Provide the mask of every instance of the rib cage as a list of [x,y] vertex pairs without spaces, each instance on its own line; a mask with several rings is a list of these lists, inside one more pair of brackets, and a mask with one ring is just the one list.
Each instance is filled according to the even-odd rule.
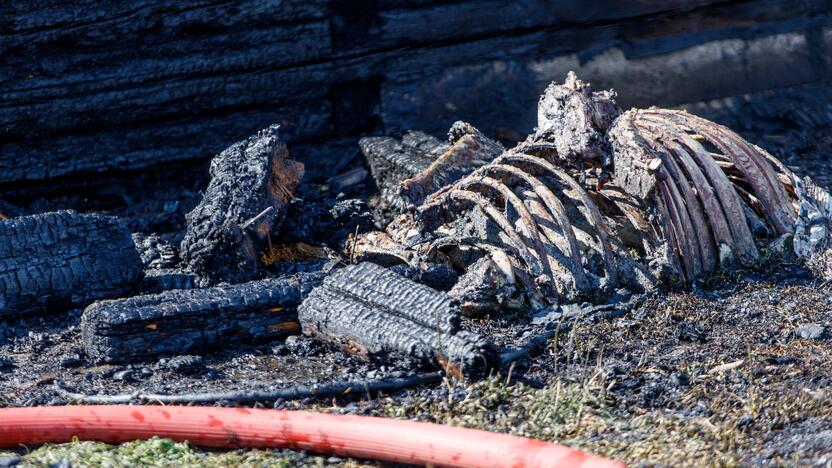
[[[621,286],[653,286],[656,281],[646,268],[639,268],[627,255],[625,246],[610,236],[610,232],[623,228],[616,203],[599,192],[586,189],[570,174],[544,158],[523,153],[515,149],[507,152],[455,183],[429,196],[417,211],[417,216],[430,231],[439,228],[439,224],[471,223],[471,210],[478,210],[491,226],[480,240],[484,251],[508,250],[515,270],[528,270],[530,277],[524,281],[521,273],[520,280],[533,297],[541,297],[553,303],[559,299],[574,300],[580,297],[597,298]],[[596,197],[604,200],[602,206],[595,202]],[[438,243],[446,243],[448,238],[441,238]]]
[[671,260],[686,282],[690,282],[704,273],[733,260],[750,261],[759,255],[757,242],[794,232],[796,217],[793,174],[765,151],[747,142],[729,129],[685,112],[652,108],[626,112],[616,120],[608,134],[614,157],[614,179],[616,183],[657,212],[656,218],[662,232],[670,245]]

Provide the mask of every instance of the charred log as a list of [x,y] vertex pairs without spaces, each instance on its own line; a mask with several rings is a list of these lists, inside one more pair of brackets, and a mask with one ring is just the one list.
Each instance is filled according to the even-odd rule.
[[72,211],[60,211],[0,221],[0,317],[58,310],[72,306],[81,306],[97,299],[116,297],[130,293],[142,278],[142,265],[129,232],[117,219],[108,216],[79,214]]
[[238,282],[255,277],[259,251],[271,240],[270,236],[278,227],[285,213],[284,207],[292,200],[294,191],[303,175],[303,165],[289,159],[287,149],[278,137],[278,126],[272,126],[245,140],[234,144],[213,159],[210,167],[211,181],[200,204],[186,216],[188,227],[180,249],[182,258],[194,272],[214,279]]
[[296,308],[310,290],[320,283],[323,274],[311,273],[288,278],[263,280],[241,284],[203,289],[167,291],[159,294],[137,296],[129,298],[97,302],[87,307],[82,317],[82,335],[86,351],[91,358],[102,362],[122,362],[159,356],[204,352],[224,345],[231,340],[235,342],[261,342],[299,331],[296,315]]
[[[295,0],[270,3],[251,1],[220,4],[175,0],[135,5],[92,0],[85,9],[55,0],[8,3],[0,13],[5,35],[0,48],[7,73],[0,78],[4,92],[0,114],[0,183],[18,180],[43,180],[64,175],[152,167],[167,162],[209,157],[249,130],[285,118],[293,128],[296,141],[307,147],[308,170],[327,169],[328,159],[315,156],[332,153],[332,140],[371,129],[380,119],[384,128],[413,128],[437,132],[454,120],[469,119],[489,134],[527,132],[536,91],[575,65],[580,74],[616,87],[627,99],[626,105],[677,104],[829,78],[824,42],[829,30],[826,3],[771,0],[751,4],[710,0],[626,3],[607,1],[587,3],[537,1],[497,2],[492,0],[340,2],[328,0]],[[356,94],[354,82],[372,81]],[[713,73],[714,57],[720,57],[720,73]]]
[[459,309],[455,301],[447,295],[414,282],[372,263],[364,263],[349,266],[326,278],[322,286],[314,290],[299,308],[298,313],[304,332],[341,346],[351,353],[371,358],[388,359],[392,356],[406,356],[427,363],[441,364],[450,374],[470,376],[481,375],[497,363],[496,352],[484,339],[472,333],[459,330]]

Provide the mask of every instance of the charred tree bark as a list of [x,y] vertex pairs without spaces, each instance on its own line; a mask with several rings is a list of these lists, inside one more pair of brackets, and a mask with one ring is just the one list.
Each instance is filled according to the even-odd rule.
[[60,211],[0,221],[0,318],[33,313],[53,311],[72,306],[84,305],[96,299],[115,297],[129,293],[136,287],[142,276],[142,265],[129,232],[117,219],[108,216],[79,214],[72,211]]
[[457,303],[445,294],[414,282],[372,263],[348,266],[328,277],[322,286],[315,289],[301,305],[298,313],[304,332],[344,347],[349,352],[362,356],[383,359],[399,356],[411,357],[425,363],[440,363],[451,375],[480,376],[497,363],[496,352],[481,336],[459,329],[459,309]]
[[163,293],[93,303],[85,310],[82,319],[82,335],[86,352],[95,360],[105,362],[122,362],[159,356],[203,352],[223,346],[230,342],[251,342],[264,341],[299,331],[299,326],[296,317],[296,308],[306,294],[322,280],[322,273],[310,273],[284,279],[272,279],[205,289],[167,291]]
[[272,126],[247,139],[233,145],[214,158],[211,164],[211,181],[200,204],[186,216],[188,224],[185,236],[181,244],[180,255],[194,272],[214,279],[236,282],[252,279],[257,268],[259,252],[270,240],[271,233],[276,231],[285,213],[285,207],[292,200],[294,191],[303,175],[303,165],[289,159],[286,147],[278,137],[278,126]]
[[0,198],[0,220],[3,220],[16,217],[21,215],[17,207],[7,202],[2,198]]

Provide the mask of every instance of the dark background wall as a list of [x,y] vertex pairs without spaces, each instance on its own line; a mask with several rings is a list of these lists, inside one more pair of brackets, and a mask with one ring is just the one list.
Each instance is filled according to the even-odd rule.
[[508,140],[521,138],[533,127],[537,97],[551,80],[561,80],[570,69],[598,87],[616,87],[623,106],[670,106],[826,80],[832,71],[832,23],[828,14],[832,1],[765,0],[734,2],[707,0],[630,1],[464,0],[262,0],[240,1],[161,0],[135,1],[85,0],[71,4],[55,0],[32,0],[0,4],[0,186],[90,173],[136,170],[175,161],[206,160],[231,143],[273,122],[281,122],[293,155],[307,163],[312,178],[326,178],[337,164],[355,156],[360,135],[413,127],[441,135],[456,119],[468,120],[489,134]]

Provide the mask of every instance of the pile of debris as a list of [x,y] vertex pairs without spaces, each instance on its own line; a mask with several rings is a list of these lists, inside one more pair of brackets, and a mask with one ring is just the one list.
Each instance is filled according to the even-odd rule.
[[530,313],[576,303],[604,304],[662,288],[685,287],[711,271],[755,260],[764,248],[796,255],[820,276],[832,277],[829,234],[832,205],[829,194],[728,129],[685,112],[657,109],[621,111],[613,91],[595,92],[571,73],[563,84],[551,84],[539,101],[537,130],[510,150],[465,122],[452,125],[447,143],[415,130],[395,137],[367,137],[359,143],[380,193],[368,206],[359,200],[333,200],[329,206],[307,206],[296,196],[304,173],[303,165],[291,159],[275,125],[222,151],[211,163],[211,179],[201,202],[186,216],[187,226],[176,238],[131,233],[117,218],[64,211],[0,220],[0,319],[86,306],[81,327],[87,355],[100,362],[128,362],[178,354],[207,352],[230,340],[260,343],[300,331],[368,359],[441,368],[455,377],[478,378],[505,361],[488,337],[463,329],[461,317],[516,311]]

